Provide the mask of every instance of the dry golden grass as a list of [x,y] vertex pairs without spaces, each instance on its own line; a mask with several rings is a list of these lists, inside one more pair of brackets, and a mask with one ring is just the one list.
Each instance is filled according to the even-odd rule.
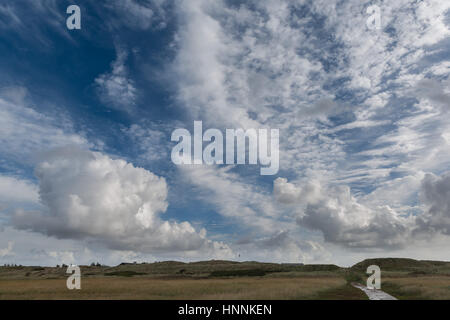
[[65,279],[21,280],[0,280],[0,299],[164,299],[185,299],[189,300],[202,299],[301,299],[311,299],[328,290],[334,290],[345,285],[345,280],[339,277],[303,278],[243,278],[221,279],[176,279],[172,280],[154,279],[143,277],[128,278],[113,277],[109,278],[86,278],[81,281],[82,290],[67,290]]
[[384,283],[382,283],[382,289],[400,299],[420,299],[443,300],[450,300],[450,277],[446,276],[422,276],[418,277],[408,277],[390,278]]

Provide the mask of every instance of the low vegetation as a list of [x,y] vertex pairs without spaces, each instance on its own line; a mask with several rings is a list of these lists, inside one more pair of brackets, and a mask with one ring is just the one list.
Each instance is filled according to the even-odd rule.
[[129,277],[141,275],[145,275],[146,273],[132,271],[130,270],[128,271],[118,271],[106,273],[103,275],[108,276],[114,276],[125,277]]
[[346,299],[358,300],[368,298],[362,291],[351,286],[352,282],[365,283],[367,266],[374,264],[380,266],[382,273],[382,290],[400,299],[450,299],[450,263],[446,262],[388,258],[365,260],[349,268],[342,268],[335,265],[312,265],[222,261],[218,260],[187,263],[172,261],[149,263],[123,263],[113,268],[96,263],[86,266],[81,266],[82,276],[82,290],[71,291],[66,288],[67,266],[48,267],[32,266],[18,266],[12,265],[0,267],[0,299],[331,299],[335,300]]
[[282,299],[312,299],[316,297],[326,296],[328,290],[336,290],[346,284],[341,278],[297,278],[293,279],[275,278],[240,278],[218,279],[162,279],[127,277],[110,278],[102,277],[82,279],[81,290],[66,290],[64,279],[28,280],[1,280],[0,291],[0,299],[162,299],[166,300],[175,299],[204,299],[208,300],[235,299],[267,299],[271,300]]
[[254,277],[258,276],[260,277],[265,275],[269,272],[261,269],[251,269],[249,270],[226,270],[214,271],[210,273],[210,277]]
[[410,277],[390,278],[385,282],[383,284],[383,290],[400,299],[413,300],[450,300],[450,277],[446,276],[432,275],[434,276],[426,276],[420,277],[416,276]]

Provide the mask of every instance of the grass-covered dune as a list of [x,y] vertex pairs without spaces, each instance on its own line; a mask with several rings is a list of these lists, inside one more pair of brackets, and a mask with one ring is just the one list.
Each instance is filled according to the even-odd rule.
[[[123,263],[117,266],[112,267],[106,266],[80,266],[82,271],[82,275],[88,277],[111,276],[122,276],[129,277],[133,276],[164,277],[182,278],[189,277],[199,278],[218,277],[263,276],[267,274],[301,272],[307,273],[317,272],[326,273],[335,272],[343,269],[335,265],[312,265],[290,264],[261,263],[257,262],[241,262],[212,260],[210,261],[204,261],[187,263],[172,261],[149,263]],[[46,267],[32,266],[30,267],[18,266],[12,267],[0,267],[0,279],[11,279],[54,278],[67,277],[65,267]]]
[[365,271],[369,265],[375,265],[379,266],[382,271],[423,271],[432,271],[432,270],[444,272],[446,271],[450,271],[450,262],[437,261],[419,260],[410,259],[404,258],[378,258],[374,259],[367,259],[352,266],[351,269],[354,270]]

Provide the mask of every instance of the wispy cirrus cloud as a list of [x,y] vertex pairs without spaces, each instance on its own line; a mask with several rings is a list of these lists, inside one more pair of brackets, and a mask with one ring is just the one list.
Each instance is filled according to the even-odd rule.
[[70,145],[89,146],[90,144],[82,134],[75,132],[70,121],[66,121],[64,114],[54,115],[48,115],[35,109],[40,108],[31,101],[27,88],[14,86],[12,87],[5,87],[0,90],[0,149],[3,156],[11,163],[12,161],[21,164],[33,165],[40,152],[54,148]]
[[115,25],[117,29],[120,25],[124,25],[133,29],[144,30],[151,28],[161,29],[165,27],[167,23],[166,21],[167,17],[167,7],[173,2],[169,0],[146,0],[142,1],[130,0],[114,0],[104,4],[106,8],[110,9],[115,13],[116,17],[115,19],[108,19],[108,24]]

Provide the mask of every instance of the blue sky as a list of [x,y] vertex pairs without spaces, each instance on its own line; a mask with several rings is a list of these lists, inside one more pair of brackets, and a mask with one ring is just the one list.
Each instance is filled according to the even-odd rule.
[[[450,124],[447,119],[450,106],[450,5],[442,1],[279,1],[135,0],[93,1],[19,0],[0,3],[0,263],[42,264],[138,261],[220,259],[350,264],[367,257],[388,256],[449,260],[450,210]],[[280,170],[275,176],[261,176],[256,165],[226,166],[175,166],[171,160],[171,134],[175,128],[185,128],[192,132],[194,120],[202,120],[204,128],[272,128],[280,130]],[[66,29],[66,8],[73,3],[81,7],[81,30]],[[381,29],[368,29],[366,9],[373,4],[380,8]]]

